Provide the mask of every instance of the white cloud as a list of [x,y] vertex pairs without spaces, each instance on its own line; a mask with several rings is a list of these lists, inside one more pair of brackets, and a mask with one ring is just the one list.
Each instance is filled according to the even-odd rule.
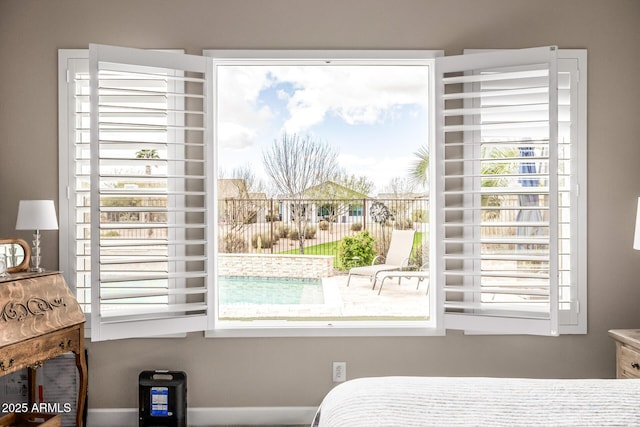
[[[282,128],[289,133],[305,133],[309,128],[322,122],[330,114],[340,117],[346,124],[374,124],[393,114],[395,109],[405,104],[418,104],[423,105],[427,103],[426,67],[394,66],[224,66],[219,68],[219,120],[245,127],[249,132],[242,132],[244,136],[255,135],[265,128],[274,114],[268,106],[257,105],[262,90],[280,84],[291,86],[290,92],[282,88],[277,89],[276,95],[279,100],[287,101],[288,116]],[[244,146],[248,141],[237,141],[225,139],[220,141],[225,147]],[[236,137],[238,133],[229,132],[228,137]]]
[[422,67],[379,66],[375,67],[357,66],[289,66],[271,68],[271,73],[277,81],[290,83],[294,89],[288,101],[289,116],[284,125],[285,131],[301,133],[312,126],[321,123],[329,113],[337,115],[348,124],[374,124],[379,122],[399,106],[410,104],[426,105],[427,101],[426,69]]
[[255,137],[255,132],[245,126],[232,122],[218,122],[218,139],[221,145],[229,149],[241,149],[252,145]]
[[286,91],[282,90],[278,90],[277,93],[278,99],[283,100],[287,100],[291,97],[290,96]]
[[253,144],[259,131],[269,126],[269,120],[273,117],[273,113],[268,105],[258,105],[257,100],[262,90],[272,84],[266,72],[259,67],[223,66],[218,68],[219,77],[218,96],[218,122],[220,126],[218,133],[218,141],[221,146],[227,148],[243,148]]
[[[291,66],[225,66],[219,68],[218,105],[218,138],[224,168],[249,163],[258,167],[261,163],[261,150],[276,137],[274,133],[278,127],[290,133],[308,134],[313,126],[324,124],[329,117],[337,117],[349,124],[375,124],[395,115],[406,105],[426,105],[428,101],[427,86],[426,67]],[[339,155],[338,162],[350,173],[366,176],[376,184],[376,191],[382,191],[394,177],[405,174],[410,164],[415,160],[407,150],[399,150],[394,146],[379,147],[378,138],[360,138],[359,142],[348,138],[338,143],[353,148],[355,144],[361,144],[362,152],[358,149]]]

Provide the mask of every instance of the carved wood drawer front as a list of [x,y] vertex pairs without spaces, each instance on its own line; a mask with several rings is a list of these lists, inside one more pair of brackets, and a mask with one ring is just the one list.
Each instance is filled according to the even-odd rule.
[[630,378],[640,378],[640,353],[624,345],[620,346],[619,361],[618,359],[619,368],[623,377]]
[[80,349],[80,326],[76,326],[71,328],[58,331],[50,334],[0,348],[0,375],[8,374],[26,367],[39,367],[45,361],[71,351],[78,353]]
[[38,276],[30,276],[20,279],[16,277],[15,280],[0,282],[0,346],[7,345],[48,334],[84,322],[84,316],[77,301],[71,293],[61,274],[57,273],[51,273]]

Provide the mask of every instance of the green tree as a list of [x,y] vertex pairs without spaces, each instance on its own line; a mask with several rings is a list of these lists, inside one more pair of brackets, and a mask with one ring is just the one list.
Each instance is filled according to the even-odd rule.
[[428,172],[429,168],[429,161],[430,157],[428,147],[426,146],[421,146],[414,154],[417,158],[414,162],[410,170],[410,178],[413,183],[423,188],[428,188],[429,180],[429,176]]
[[[483,146],[481,152],[482,159],[493,159],[496,161],[482,161],[481,172],[483,176],[481,183],[481,187],[499,187],[509,185],[505,175],[513,174],[516,170],[518,163],[506,160],[510,158],[518,157],[516,149],[512,148],[491,147]],[[429,152],[427,146],[422,146],[418,151],[414,153],[417,157],[410,171],[410,179],[417,184],[427,186],[429,181],[428,173],[429,163]],[[482,195],[481,206],[500,206],[502,202],[501,196]],[[495,211],[486,211],[485,214],[489,218],[493,217],[496,213]]]
[[354,174],[348,174],[346,171],[342,170],[334,181],[339,184],[351,190],[362,194],[367,196],[370,195],[375,185],[372,181],[365,176],[357,176]]
[[[136,158],[139,159],[158,159],[160,158],[158,153],[156,149],[142,149],[137,152],[136,153]],[[151,166],[146,164],[145,169],[145,174],[150,175],[151,175]]]
[[[493,187],[503,187],[509,184],[507,176],[516,172],[517,166],[516,162],[509,160],[518,156],[516,148],[489,147],[483,146],[481,150],[481,157],[486,160],[482,162],[481,171],[482,176],[481,186],[486,188]],[[485,207],[500,207],[504,197],[497,195],[485,195],[481,196],[481,205]],[[485,219],[493,219],[500,215],[499,210],[485,210],[483,213]]]

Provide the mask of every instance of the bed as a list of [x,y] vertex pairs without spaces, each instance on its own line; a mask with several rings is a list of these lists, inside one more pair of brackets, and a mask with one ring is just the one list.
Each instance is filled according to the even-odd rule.
[[374,377],[351,380],[337,386],[326,395],[314,419],[313,426],[322,427],[392,426],[396,427],[423,426],[640,426],[640,379],[617,380],[609,379],[536,379],[457,377]]

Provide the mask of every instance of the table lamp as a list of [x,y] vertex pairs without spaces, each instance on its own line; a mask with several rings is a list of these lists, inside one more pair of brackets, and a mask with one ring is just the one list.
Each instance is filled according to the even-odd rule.
[[58,225],[55,208],[53,200],[20,200],[19,205],[16,226],[16,230],[35,230],[32,243],[32,251],[31,255],[32,265],[29,271],[34,272],[44,272],[44,268],[40,267],[41,259],[40,230],[58,230]]

